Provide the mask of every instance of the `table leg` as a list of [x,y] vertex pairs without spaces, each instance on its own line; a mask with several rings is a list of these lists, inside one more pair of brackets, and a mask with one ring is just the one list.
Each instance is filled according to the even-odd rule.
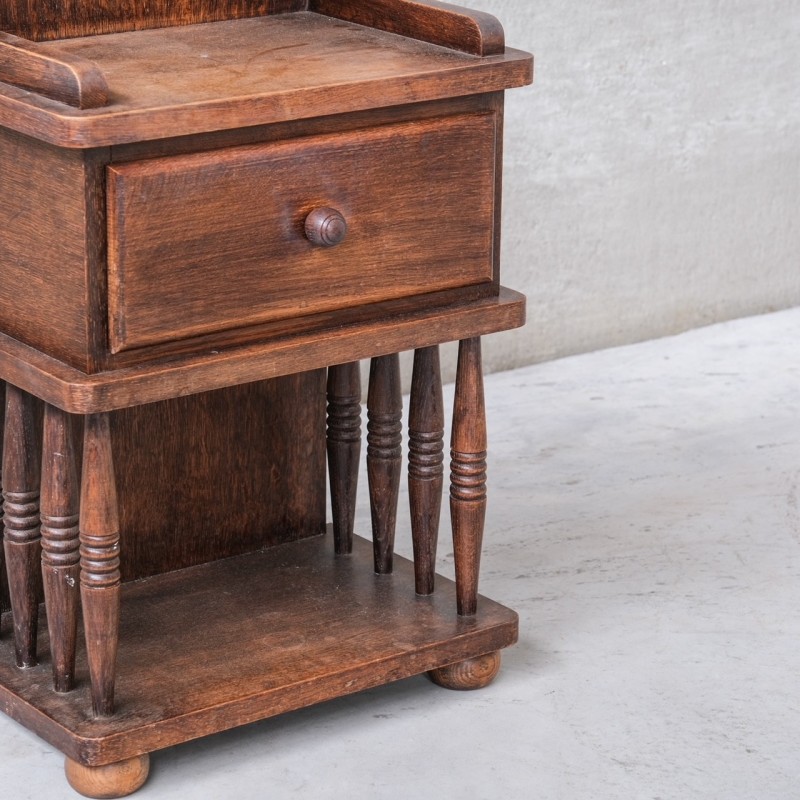
[[432,670],[428,674],[433,682],[447,689],[465,691],[474,690],[484,688],[492,682],[499,672],[501,664],[501,655],[499,651],[490,653]]
[[[457,604],[458,615],[472,616],[477,613],[479,567],[486,510],[486,473],[487,439],[481,356],[481,340],[477,337],[461,341],[459,348],[451,447],[451,511],[455,556]],[[485,654],[433,670],[428,673],[434,682],[446,688],[460,690],[480,689],[491,683],[500,670],[501,658],[499,651]]]
[[337,554],[343,555],[352,553],[355,509],[361,448],[361,389],[360,366],[358,361],[328,368],[327,391],[327,449],[335,548]]
[[486,473],[487,439],[481,356],[481,340],[477,337],[461,341],[459,350],[451,445],[451,485],[450,500],[455,558],[458,614],[464,616],[476,614],[481,549],[486,510]]
[[367,462],[376,574],[388,574],[392,572],[394,542],[401,470],[402,442],[402,398],[400,377],[399,354],[372,358],[368,391]]
[[39,461],[33,396],[7,383],[3,454],[4,548],[14,629],[16,661],[18,667],[34,667],[37,663],[36,645],[38,621],[38,607],[41,588],[39,567],[41,554],[39,503]]
[[150,762],[148,753],[125,760],[99,767],[87,767],[69,758],[65,759],[65,773],[70,786],[82,795],[92,798],[118,798],[130,795],[139,789],[145,782],[149,774]]
[[102,413],[87,416],[85,424],[80,515],[80,539],[81,597],[92,693],[93,709],[96,716],[111,716],[114,712],[114,691],[120,608],[120,554],[118,508],[108,415]]
[[409,427],[408,482],[415,570],[415,586],[417,594],[425,596],[434,593],[435,566],[443,484],[443,451],[444,417],[438,345],[420,349],[415,352],[409,412]]
[[72,418],[66,412],[46,404],[44,420],[41,499],[42,571],[55,688],[56,692],[70,692],[74,686],[74,676],[79,598],[80,561],[79,544],[79,492],[73,439]]

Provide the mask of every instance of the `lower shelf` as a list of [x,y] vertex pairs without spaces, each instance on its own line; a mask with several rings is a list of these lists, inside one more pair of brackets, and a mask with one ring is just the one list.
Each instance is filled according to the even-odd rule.
[[66,696],[53,693],[45,618],[40,619],[39,666],[24,671],[15,667],[8,615],[4,615],[0,651],[0,709],[76,761],[92,767],[111,763],[423,672],[507,647],[517,641],[517,613],[482,597],[477,616],[463,619],[456,615],[455,585],[439,577],[435,596],[422,598],[414,594],[413,564],[396,556],[393,576],[376,576],[372,570],[372,544],[356,537],[353,556],[334,556],[330,537],[317,537],[128,584],[123,589],[116,699],[117,713],[108,719],[92,719],[88,672],[82,649],[76,667],[77,688]]

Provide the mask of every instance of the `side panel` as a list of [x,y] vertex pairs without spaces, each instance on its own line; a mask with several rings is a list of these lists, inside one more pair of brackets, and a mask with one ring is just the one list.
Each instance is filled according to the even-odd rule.
[[85,371],[90,369],[87,255],[89,245],[85,155],[81,153],[59,150],[0,128],[0,331]]
[[325,370],[320,370],[147,405],[111,413],[112,439],[120,509],[122,574],[127,581],[257,550],[325,532]]

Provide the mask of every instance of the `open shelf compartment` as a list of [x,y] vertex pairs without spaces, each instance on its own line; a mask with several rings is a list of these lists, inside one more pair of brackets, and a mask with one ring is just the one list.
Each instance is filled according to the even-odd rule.
[[[372,544],[356,536],[352,556],[335,556],[330,536],[320,536],[127,584],[123,589],[115,716],[93,719],[85,654],[80,647],[76,669],[77,689],[65,695],[53,692],[44,615],[40,620],[39,666],[23,671],[14,666],[13,639],[5,634],[0,641],[0,708],[74,760],[93,767],[121,760],[403,678],[510,646],[518,637],[517,613],[482,597],[476,617],[457,616],[454,583],[439,576],[435,595],[421,598],[414,593],[413,563],[396,556],[394,574],[382,577],[373,573]],[[3,633],[9,633],[10,614],[3,616]]]

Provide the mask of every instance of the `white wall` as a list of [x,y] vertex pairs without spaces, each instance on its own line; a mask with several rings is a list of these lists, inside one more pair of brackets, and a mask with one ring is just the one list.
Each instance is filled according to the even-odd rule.
[[[486,370],[499,370],[567,354],[656,337],[722,320],[800,304],[800,0],[658,0],[571,2],[551,0],[462,0],[465,4],[495,14],[504,24],[509,46],[532,51],[536,57],[535,86],[507,93],[503,282],[529,296],[529,325],[520,331],[485,338]],[[445,373],[452,379],[453,354],[447,353]]]

